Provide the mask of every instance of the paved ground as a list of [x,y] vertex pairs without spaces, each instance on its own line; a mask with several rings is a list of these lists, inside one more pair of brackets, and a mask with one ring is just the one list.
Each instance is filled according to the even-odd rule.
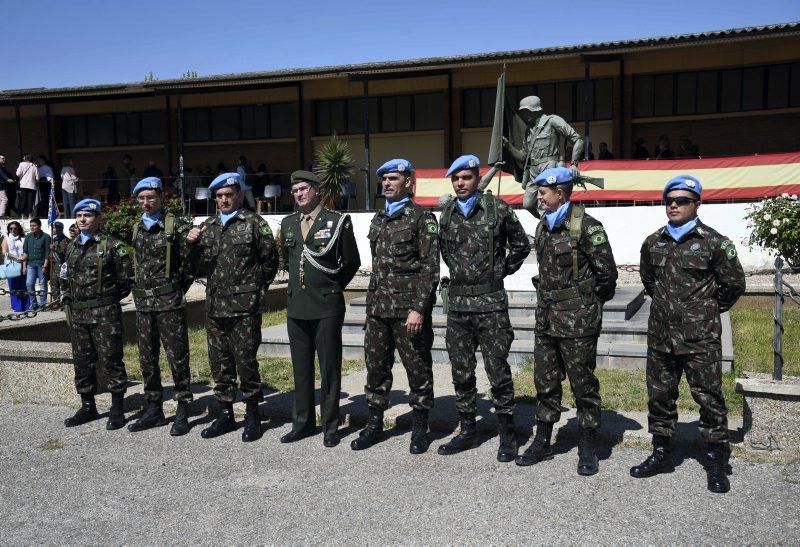
[[448,457],[437,456],[435,446],[427,454],[412,457],[407,451],[408,434],[403,431],[368,451],[355,453],[347,446],[353,431],[338,448],[324,449],[318,436],[293,445],[279,445],[278,438],[289,426],[267,422],[263,440],[243,446],[237,433],[206,442],[199,437],[199,423],[187,437],[171,439],[164,428],[134,435],[125,430],[106,432],[102,421],[67,430],[60,425],[69,408],[32,405],[2,405],[0,417],[0,543],[286,543],[290,542],[337,543],[674,543],[796,543],[800,541],[797,507],[800,470],[796,465],[757,464],[734,459],[733,493],[718,496],[706,492],[704,474],[694,453],[679,453],[680,465],[673,474],[642,481],[628,476],[628,468],[645,457],[644,450],[604,446],[600,475],[586,478],[575,475],[576,451],[572,442],[558,443],[556,459],[528,469],[494,461],[496,439],[489,439],[471,453]]

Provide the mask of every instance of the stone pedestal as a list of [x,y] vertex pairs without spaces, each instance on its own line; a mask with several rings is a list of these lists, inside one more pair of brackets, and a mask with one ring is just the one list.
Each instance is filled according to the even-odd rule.
[[745,372],[742,378],[737,379],[735,389],[744,395],[744,414],[743,419],[744,447],[749,450],[768,453],[788,457],[800,456],[800,378],[784,376],[783,381],[774,381],[770,375]]

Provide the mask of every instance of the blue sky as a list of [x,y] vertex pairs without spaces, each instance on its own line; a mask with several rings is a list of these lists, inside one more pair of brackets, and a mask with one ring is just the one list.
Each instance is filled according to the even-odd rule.
[[0,78],[0,89],[67,86],[141,81],[150,71],[159,79],[177,78],[190,69],[202,76],[282,68],[332,65],[533,48],[704,31],[800,20],[800,0],[762,0],[757,2],[734,0],[594,1],[550,2],[548,6],[533,0],[462,0],[458,1],[412,0],[393,2],[361,0],[334,2],[229,0],[219,1],[138,0],[130,3],[114,0],[0,0],[0,19],[3,30]]

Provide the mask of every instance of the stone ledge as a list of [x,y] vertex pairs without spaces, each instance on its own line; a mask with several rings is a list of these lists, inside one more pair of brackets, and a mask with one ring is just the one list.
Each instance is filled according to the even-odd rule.
[[736,391],[742,393],[747,396],[770,395],[777,395],[800,399],[800,378],[792,377],[785,377],[780,381],[773,380],[770,376],[764,374],[765,378],[755,377],[737,378],[735,385]]

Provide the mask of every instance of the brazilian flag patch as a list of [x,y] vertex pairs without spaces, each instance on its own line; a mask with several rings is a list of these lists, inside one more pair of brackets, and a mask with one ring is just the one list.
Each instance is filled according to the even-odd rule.
[[597,246],[608,242],[607,237],[604,231],[598,231],[591,236],[592,245]]
[[721,244],[721,248],[725,253],[728,260],[732,260],[737,257],[737,252],[735,246],[731,240],[726,240]]
[[265,223],[260,226],[260,232],[264,235],[272,235],[272,233],[268,223]]
[[426,221],[426,227],[427,233],[433,234],[437,234],[438,230],[436,222],[431,219]]
[[128,250],[126,246],[120,246],[117,250],[117,255],[121,257],[125,256],[128,254]]

